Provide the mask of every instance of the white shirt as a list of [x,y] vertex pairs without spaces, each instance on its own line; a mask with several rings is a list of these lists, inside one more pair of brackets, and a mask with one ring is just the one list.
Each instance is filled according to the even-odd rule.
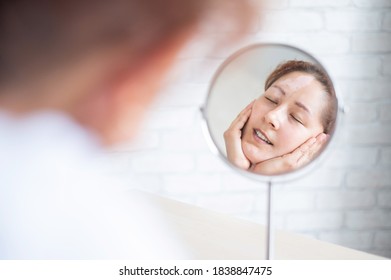
[[189,258],[183,252],[177,236],[168,228],[158,210],[143,196],[131,191],[124,191],[119,183],[100,175],[103,151],[94,137],[63,115],[51,112],[41,113],[27,118],[16,120],[0,112],[0,259],[157,259],[168,258],[172,259]]

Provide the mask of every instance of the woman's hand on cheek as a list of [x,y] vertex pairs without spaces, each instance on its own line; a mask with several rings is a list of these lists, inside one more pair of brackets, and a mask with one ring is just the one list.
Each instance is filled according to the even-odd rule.
[[248,170],[251,164],[244,154],[242,148],[241,139],[242,135],[242,131],[251,114],[252,110],[253,101],[243,109],[231,124],[229,128],[224,132],[224,139],[226,147],[227,155],[228,160],[237,167]]
[[324,145],[329,137],[326,133],[320,133],[317,137],[313,137],[309,139],[304,143],[297,148],[292,152],[279,157],[270,159],[262,162],[255,165],[252,171],[265,175],[273,175],[280,174],[292,171],[297,169],[305,165],[315,158],[321,150]]

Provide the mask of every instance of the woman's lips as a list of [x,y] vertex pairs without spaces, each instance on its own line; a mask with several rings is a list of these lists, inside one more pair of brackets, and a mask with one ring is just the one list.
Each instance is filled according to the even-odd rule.
[[257,129],[254,129],[254,130],[253,134],[256,141],[261,143],[262,144],[274,145],[272,143],[264,133]]

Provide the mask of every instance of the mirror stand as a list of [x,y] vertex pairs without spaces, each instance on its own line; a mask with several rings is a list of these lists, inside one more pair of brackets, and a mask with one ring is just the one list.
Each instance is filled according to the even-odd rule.
[[[260,182],[267,183],[267,206],[266,226],[262,240],[265,253],[260,255],[268,260],[274,259],[274,241],[275,237],[273,215],[274,206],[272,185],[276,183],[292,181],[305,175],[320,163],[320,153],[330,147],[327,135],[334,136],[334,130],[340,121],[340,114],[343,110],[330,76],[326,70],[318,60],[311,55],[295,47],[278,43],[259,43],[242,48],[227,58],[215,73],[208,90],[208,94],[205,104],[201,109],[204,122],[202,127],[209,146],[214,154],[218,155],[230,166],[243,175]],[[312,125],[306,127],[314,133],[313,137],[320,141],[316,145],[308,146],[305,133],[295,129],[296,122],[284,122],[285,128],[281,133],[271,133],[271,139],[280,144],[281,149],[264,146],[264,142],[274,145],[268,139],[268,133],[272,130],[270,122],[266,121],[266,115],[271,113],[271,102],[276,106],[290,106],[299,115],[298,119],[291,117],[300,124],[300,116],[309,116],[304,111],[309,108],[318,112],[317,118],[303,117],[311,120]],[[284,164],[276,165],[276,169],[263,173],[260,167],[259,171],[246,169],[249,161],[259,163],[286,155],[304,156],[303,147],[307,147],[307,160],[297,161],[297,166],[290,168],[284,168]],[[239,155],[240,160],[247,158],[246,165],[240,167],[229,159],[228,152],[232,155]],[[289,140],[284,137],[286,129],[296,132],[290,134]],[[321,111],[326,108],[333,116],[326,117]],[[253,154],[245,155],[242,145],[237,143],[246,145],[246,151]],[[328,96],[326,104],[323,99],[325,92]],[[296,104],[304,102],[306,109]],[[322,131],[316,123],[324,126]]]
[[272,183],[273,182],[269,181],[267,182],[268,188],[267,193],[268,191],[267,208],[267,223],[266,244],[266,259],[268,260],[272,260],[273,256],[273,246],[274,242],[273,233],[272,212],[273,200],[273,196]]

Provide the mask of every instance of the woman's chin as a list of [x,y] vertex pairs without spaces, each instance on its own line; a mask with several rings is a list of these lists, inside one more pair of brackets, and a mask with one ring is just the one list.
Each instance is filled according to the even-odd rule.
[[245,156],[251,163],[253,165],[269,159],[273,157],[268,157],[267,154],[260,149],[255,147],[252,145],[244,144],[243,146],[242,144],[242,149]]

